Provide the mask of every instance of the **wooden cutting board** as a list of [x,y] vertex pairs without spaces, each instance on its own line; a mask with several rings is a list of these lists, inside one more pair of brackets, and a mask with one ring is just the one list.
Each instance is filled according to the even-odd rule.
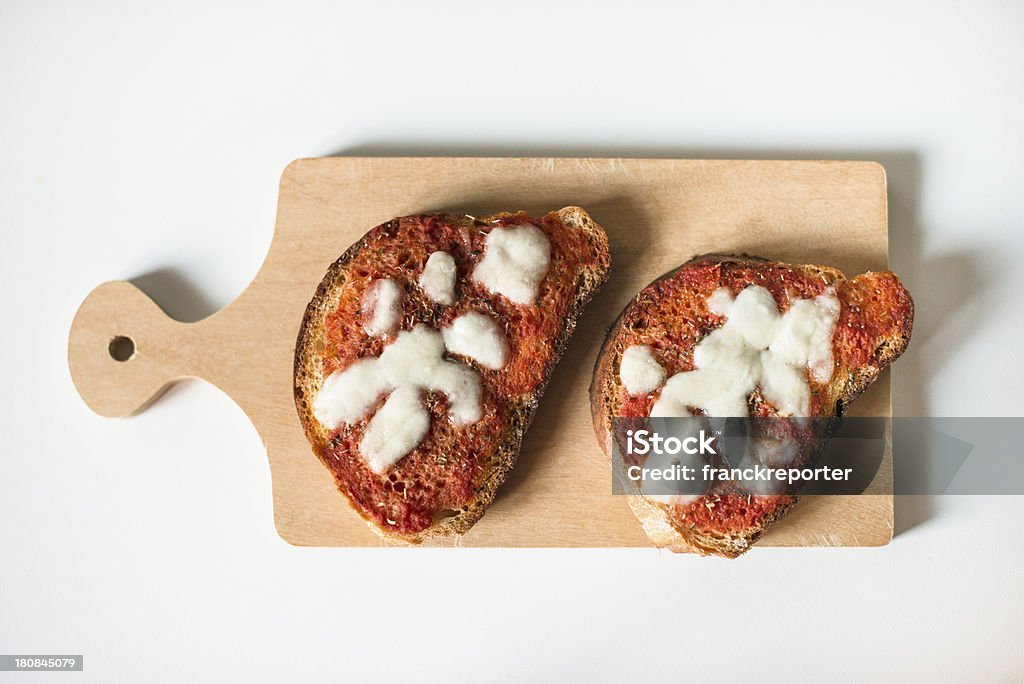
[[[748,253],[777,260],[829,264],[849,274],[888,268],[886,174],[878,163],[838,161],[737,161],[549,158],[328,158],[298,160],[287,167],[281,179],[276,229],[267,259],[249,287],[225,309],[197,323],[176,322],[130,282],[106,282],[89,294],[74,319],[69,340],[69,365],[77,389],[90,408],[103,416],[126,416],[139,411],[178,378],[199,377],[218,386],[238,403],[254,423],[267,449],[272,475],[275,524],[282,539],[297,545],[368,546],[383,543],[349,507],[305,440],[292,399],[292,365],[295,340],[304,309],[329,265],[365,231],[395,216],[440,211],[478,215],[519,208],[537,216],[567,205],[582,205],[608,232],[612,250],[611,279],[587,309],[542,401],[516,467],[485,517],[460,539],[439,540],[436,545],[532,547],[622,547],[650,545],[623,497],[612,495],[611,471],[592,433],[587,394],[592,367],[606,328],[640,287],[694,255],[707,252]],[[891,456],[883,463],[881,495],[807,497],[760,542],[769,546],[869,546],[886,544],[892,536]],[[853,415],[890,416],[889,373],[885,373],[854,405]]]

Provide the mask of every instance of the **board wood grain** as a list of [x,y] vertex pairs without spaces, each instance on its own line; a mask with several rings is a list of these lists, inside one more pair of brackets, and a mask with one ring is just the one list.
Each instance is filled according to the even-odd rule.
[[[271,468],[275,524],[281,537],[294,545],[365,546],[384,544],[349,507],[306,442],[292,399],[292,366],[295,341],[304,309],[329,265],[368,229],[396,216],[441,211],[479,215],[519,208],[537,216],[567,205],[582,205],[608,232],[612,250],[612,277],[584,313],[526,437],[517,466],[483,519],[463,538],[435,540],[434,545],[533,547],[617,547],[650,546],[624,498],[612,495],[611,471],[592,433],[587,396],[592,367],[605,330],[639,288],[694,255],[708,252],[747,253],[778,260],[833,265],[849,275],[888,268],[886,174],[878,163],[842,161],[738,161],[582,158],[336,158],[296,160],[282,174],[275,234],[267,258],[250,286],[228,307],[197,323],[175,322],[134,285],[120,280],[99,286],[85,299],[72,324],[67,355],[74,383],[87,405],[103,416],[127,416],[144,408],[174,381],[194,376],[215,384],[236,401],[251,419],[265,444]],[[807,497],[760,541],[760,546],[869,546],[886,544],[892,537],[891,454],[887,454],[873,495]],[[887,371],[854,405],[852,415],[889,416],[889,375]],[[111,341],[120,337],[119,356],[133,343],[135,352],[125,361],[113,359]]]

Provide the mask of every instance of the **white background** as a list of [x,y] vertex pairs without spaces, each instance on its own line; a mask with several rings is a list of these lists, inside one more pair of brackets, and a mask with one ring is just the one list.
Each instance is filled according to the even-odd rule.
[[[1024,675],[1019,497],[899,499],[895,541],[881,549],[757,549],[738,561],[673,556],[653,550],[363,550],[291,548],[273,530],[269,472],[258,436],[239,408],[211,386],[184,382],[139,417],[114,422],[96,417],[78,400],[66,368],[66,335],[75,309],[92,287],[110,278],[136,279],[173,315],[193,321],[229,303],[255,274],[270,243],[279,174],[293,158],[337,154],[528,154],[879,159],[890,172],[892,266],[906,281],[919,305],[913,344],[893,374],[896,411],[905,415],[1021,415],[1024,252],[1024,5],[1012,2],[792,2],[460,3],[64,2],[0,1],[0,599],[0,653],[82,653],[86,674],[52,674],[54,681],[438,679],[493,681],[592,677],[596,680],[726,678],[1018,680]],[[7,675],[28,682],[48,675]]]

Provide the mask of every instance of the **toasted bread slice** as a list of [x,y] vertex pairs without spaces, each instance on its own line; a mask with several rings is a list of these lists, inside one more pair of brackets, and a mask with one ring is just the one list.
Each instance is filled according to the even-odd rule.
[[[399,217],[369,231],[331,266],[307,308],[297,340],[294,370],[295,402],[308,440],[355,511],[384,537],[415,544],[430,537],[465,533],[484,513],[513,466],[539,400],[587,302],[608,277],[610,254],[606,232],[581,208],[568,207],[534,220],[525,213],[502,213],[480,218],[442,214]],[[419,358],[401,371],[421,384],[397,380],[350,384],[335,399],[341,412],[352,412],[347,402],[367,391],[371,409],[348,422],[331,419],[332,406],[317,401],[328,377],[339,378],[358,363],[383,366],[401,344],[408,346],[414,336],[439,343],[443,332],[444,354],[427,361],[433,370],[425,371]],[[543,250],[544,239],[527,245],[499,243],[498,237],[540,229],[550,248],[547,268],[524,263],[523,250]],[[396,382],[413,388],[404,399],[422,405],[381,423],[372,440],[370,426],[398,392]],[[481,266],[493,249],[494,261]],[[417,432],[418,420],[430,426]],[[388,289],[374,284],[389,280]],[[490,242],[492,231],[503,231]]]
[[[895,274],[888,272],[868,272],[849,280],[838,270],[823,266],[785,264],[747,256],[708,255],[697,257],[645,287],[622,312],[609,331],[595,366],[590,395],[594,428],[601,446],[611,458],[613,417],[649,417],[662,388],[645,393],[627,392],[619,373],[624,351],[634,345],[647,345],[667,378],[694,369],[694,349],[707,335],[721,327],[725,319],[711,310],[708,300],[719,288],[727,288],[733,297],[753,284],[765,288],[783,314],[798,300],[815,298],[828,290],[840,303],[831,336],[831,374],[821,383],[808,371],[809,398],[805,415],[817,417],[841,417],[846,407],[876,379],[882,370],[902,354],[910,341],[914,302]],[[672,504],[640,495],[628,495],[629,503],[650,539],[657,546],[675,551],[735,557],[747,551],[772,523],[780,519],[797,500],[791,495],[753,496],[712,493],[689,502]],[[784,415],[764,397],[760,385],[746,399],[750,416]]]

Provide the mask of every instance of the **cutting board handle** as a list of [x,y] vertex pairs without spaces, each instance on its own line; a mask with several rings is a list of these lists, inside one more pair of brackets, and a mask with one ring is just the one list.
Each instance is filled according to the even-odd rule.
[[182,323],[171,318],[150,298],[130,282],[113,281],[102,284],[91,292],[80,307],[73,321],[69,335],[68,358],[71,375],[78,392],[89,407],[100,415],[111,417],[127,416],[142,410],[176,380],[196,375],[196,360],[190,351],[197,348],[197,334],[203,323]]

